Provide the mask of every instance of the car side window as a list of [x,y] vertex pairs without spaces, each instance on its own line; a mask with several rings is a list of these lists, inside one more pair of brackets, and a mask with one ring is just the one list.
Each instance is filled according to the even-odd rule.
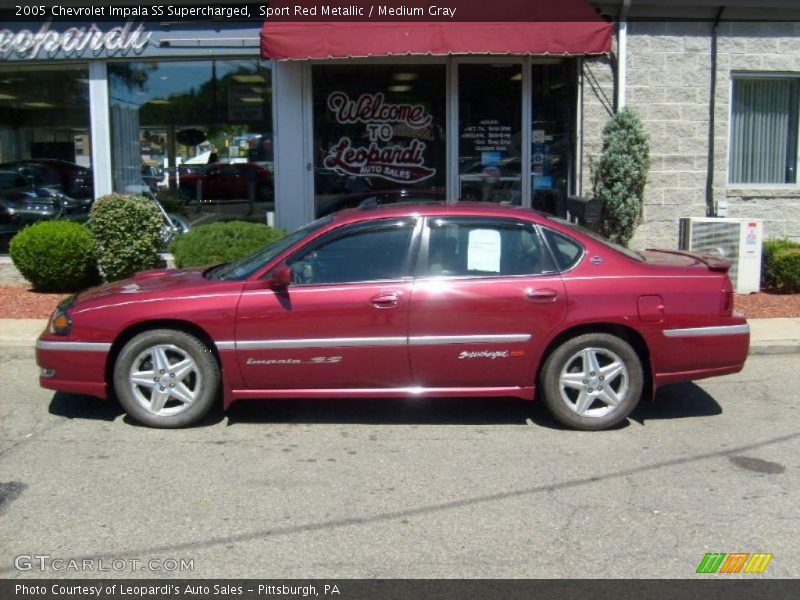
[[447,276],[502,276],[547,274],[555,272],[552,260],[534,226],[526,222],[509,219],[433,218],[428,220],[429,230],[427,264],[422,268],[423,275],[436,277]]
[[293,274],[293,283],[301,285],[336,284],[388,280],[397,280],[410,275],[408,256],[416,220],[403,218],[353,225],[327,235],[309,249],[305,248],[287,260]]
[[552,251],[560,271],[565,271],[574,267],[580,259],[583,253],[583,247],[575,241],[564,235],[547,228],[542,228],[543,233]]

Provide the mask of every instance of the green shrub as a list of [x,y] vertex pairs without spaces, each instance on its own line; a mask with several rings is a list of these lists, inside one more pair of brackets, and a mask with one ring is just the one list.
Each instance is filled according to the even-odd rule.
[[170,247],[177,267],[191,267],[204,266],[234,261],[251,253],[285,236],[286,230],[273,228],[263,224],[240,221],[230,221],[202,225],[192,229],[175,240]]
[[68,221],[46,221],[29,226],[15,235],[11,240],[9,250],[13,263],[26,280],[38,291],[59,292],[79,291],[100,281],[96,264],[96,242],[90,231],[83,225]]
[[762,253],[762,287],[769,289],[777,289],[781,288],[781,282],[778,275],[775,270],[775,263],[774,261],[776,254],[784,250],[794,248],[800,248],[800,243],[794,242],[787,239],[769,239],[764,241]]
[[103,276],[108,281],[114,281],[128,277],[139,271],[154,267],[158,259],[158,252],[161,242],[162,215],[155,204],[149,199],[138,196],[111,194],[100,198],[95,202],[91,210],[89,226],[97,241],[98,247],[98,265]]
[[625,108],[610,119],[602,133],[603,147],[601,155],[596,163],[592,165],[593,195],[601,201],[602,212],[600,228],[601,233],[616,243],[627,246],[637,226],[641,222],[644,190],[650,163],[648,138],[638,114],[628,108]]
[[800,292],[800,243],[794,247],[790,247],[777,251],[772,258],[772,268],[777,285],[775,287],[780,291],[791,293],[796,293]]

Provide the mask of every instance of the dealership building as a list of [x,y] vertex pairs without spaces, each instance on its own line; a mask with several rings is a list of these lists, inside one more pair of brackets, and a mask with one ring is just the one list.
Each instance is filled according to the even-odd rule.
[[[800,239],[800,135],[800,9],[794,0],[562,0],[530,3],[527,20],[480,21],[424,15],[367,20],[268,19],[259,16],[259,4],[217,2],[216,6],[249,7],[249,17],[202,14],[179,18],[163,14],[131,15],[124,21],[103,16],[79,20],[9,17],[0,22],[0,166],[26,160],[59,159],[91,168],[94,195],[135,191],[146,174],[151,185],[195,201],[191,213],[197,222],[233,217],[263,220],[269,211],[277,224],[291,229],[312,220],[331,198],[403,191],[410,197],[483,200],[515,203],[563,215],[568,197],[591,195],[591,162],[600,153],[602,128],[613,113],[626,105],[640,113],[650,138],[652,163],[645,195],[644,218],[632,245],[676,247],[679,217],[724,216],[763,220],[766,236]],[[251,185],[234,194],[235,181],[249,178],[241,165],[259,163],[271,172],[273,194],[253,198]],[[208,169],[201,188],[188,172]]]

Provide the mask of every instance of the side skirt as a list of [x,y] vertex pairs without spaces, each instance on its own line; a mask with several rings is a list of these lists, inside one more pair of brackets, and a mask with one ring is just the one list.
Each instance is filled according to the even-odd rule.
[[374,388],[352,389],[291,389],[269,390],[233,390],[223,398],[225,409],[236,400],[255,399],[331,399],[376,398],[459,397],[512,397],[528,400],[534,399],[534,387],[499,387],[477,388],[472,387],[434,388],[410,387],[408,388]]

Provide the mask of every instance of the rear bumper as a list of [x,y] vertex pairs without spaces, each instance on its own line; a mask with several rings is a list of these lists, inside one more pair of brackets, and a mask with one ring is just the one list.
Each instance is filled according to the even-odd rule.
[[107,398],[107,389],[105,373],[108,353],[112,344],[56,341],[38,339],[36,343],[36,361],[40,369],[39,383],[41,387],[57,391],[94,396],[102,398]]
[[741,371],[748,356],[750,339],[749,325],[742,319],[733,317],[732,323],[717,326],[664,329],[658,340],[652,340],[651,353],[656,387],[665,384],[699,379],[735,373]]

